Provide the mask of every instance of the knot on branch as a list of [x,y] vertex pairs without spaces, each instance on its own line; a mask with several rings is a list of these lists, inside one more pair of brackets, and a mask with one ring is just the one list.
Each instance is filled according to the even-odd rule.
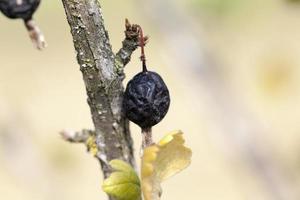
[[[130,40],[135,42],[136,43],[136,47],[141,45],[139,43],[139,42],[142,38],[140,38],[140,26],[136,24],[130,24],[129,20],[127,18],[125,21],[125,29],[126,27],[125,32],[126,40]],[[143,37],[144,43],[145,41],[145,45],[148,42],[149,38],[150,37],[147,36]]]

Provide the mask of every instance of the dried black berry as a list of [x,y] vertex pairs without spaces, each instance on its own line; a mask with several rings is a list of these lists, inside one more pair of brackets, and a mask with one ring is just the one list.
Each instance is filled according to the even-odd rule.
[[23,20],[27,21],[31,19],[33,14],[36,10],[38,7],[40,3],[40,0],[0,0],[0,9],[4,15],[5,14],[8,17],[13,19],[20,18],[25,19]]
[[26,27],[28,31],[30,37],[33,42],[38,49],[42,49],[46,47],[46,43],[43,35],[38,26],[37,26],[32,18],[33,15],[40,3],[40,0],[0,0],[0,11],[9,18],[14,19],[23,19]]
[[125,91],[124,98],[124,108],[127,118],[131,121],[139,125],[143,129],[150,128],[160,122],[165,116],[169,108],[170,102],[170,98],[168,89],[163,80],[157,73],[149,71],[144,71],[134,76],[133,80],[130,80]]
[[[170,98],[168,89],[166,85],[160,75],[155,72],[148,71],[146,65],[145,52],[144,54],[145,38],[143,35],[143,31],[139,25],[133,25],[139,27],[141,54],[141,58],[143,65],[143,71],[134,76],[133,79],[128,82],[125,92],[123,101],[123,105],[124,111],[128,119],[138,125],[142,128],[142,132],[145,137],[143,143],[147,140],[150,145],[151,142],[151,127],[157,124],[164,118],[168,111],[170,103]],[[126,20],[126,26],[130,26],[128,20]]]

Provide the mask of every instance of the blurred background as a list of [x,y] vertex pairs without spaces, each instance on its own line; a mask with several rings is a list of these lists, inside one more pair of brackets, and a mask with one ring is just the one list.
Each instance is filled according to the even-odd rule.
[[[163,183],[163,199],[182,200],[300,200],[300,194],[300,41],[300,1],[293,0],[181,0],[101,0],[106,24],[114,51],[118,50],[124,37],[124,18],[129,18],[131,22],[140,24],[151,38],[146,48],[149,68],[160,73],[169,87],[172,98],[171,108],[165,119],[154,128],[155,140],[159,139],[168,132],[175,129],[182,129],[185,133],[186,143],[193,151],[192,163],[190,167],[178,175]],[[97,161],[87,153],[83,145],[65,143],[58,134],[63,129],[79,130],[93,127],[86,99],[85,89],[76,59],[68,24],[60,1],[43,0],[35,18],[45,34],[49,47],[40,53],[32,45],[22,22],[18,20],[10,20],[0,16],[0,148],[0,199],[19,200],[45,200],[62,199],[67,200],[106,199],[106,195],[101,191],[102,175]],[[130,63],[126,68],[127,81],[140,71],[139,53],[135,52]],[[141,142],[140,129],[132,123],[131,128],[135,144],[137,159]]]

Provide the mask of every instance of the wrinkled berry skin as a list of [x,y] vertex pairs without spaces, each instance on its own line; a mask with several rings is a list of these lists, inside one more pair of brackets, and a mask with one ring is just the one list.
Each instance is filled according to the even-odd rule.
[[160,122],[165,116],[168,111],[170,103],[170,98],[168,89],[163,80],[157,73],[149,71],[138,73],[132,80],[130,80],[125,91],[123,103],[125,113],[128,119],[138,125],[143,129],[150,128]]
[[26,21],[31,19],[33,14],[36,10],[38,7],[40,3],[40,0],[22,0],[22,2],[19,6],[18,4],[18,0],[0,0],[0,8],[1,12],[9,18],[15,19],[17,18],[21,18],[25,20]]

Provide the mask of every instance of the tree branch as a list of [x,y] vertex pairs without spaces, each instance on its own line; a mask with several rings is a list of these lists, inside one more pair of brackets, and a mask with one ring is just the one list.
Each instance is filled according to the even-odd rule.
[[[77,54],[77,58],[83,77],[87,92],[88,100],[95,129],[95,135],[98,152],[96,157],[101,164],[104,176],[107,177],[110,173],[110,168],[107,163],[113,159],[120,159],[129,163],[134,167],[133,145],[129,129],[129,123],[122,112],[123,84],[122,86],[123,74],[123,67],[130,61],[130,56],[137,46],[133,49],[132,45],[127,45],[132,39],[125,39],[122,52],[127,52],[125,57],[123,53],[119,53],[117,57],[113,54],[108,35],[104,25],[100,4],[98,0],[62,0],[65,10],[68,22],[70,26],[74,44]],[[128,48],[130,46],[130,50],[124,50]]]
[[60,132],[60,134],[64,140],[65,140],[72,143],[86,143],[89,137],[95,135],[95,131],[84,129],[81,131],[77,131],[79,132],[68,130],[64,130]]
[[[131,58],[132,53],[134,52],[139,45],[140,30],[138,25],[134,24],[130,24],[130,23],[127,18],[125,22],[125,36],[126,36],[122,43],[122,47],[118,52],[116,55],[116,60],[123,65],[123,67],[127,65]],[[145,44],[148,40],[148,37],[146,36],[144,38]]]

